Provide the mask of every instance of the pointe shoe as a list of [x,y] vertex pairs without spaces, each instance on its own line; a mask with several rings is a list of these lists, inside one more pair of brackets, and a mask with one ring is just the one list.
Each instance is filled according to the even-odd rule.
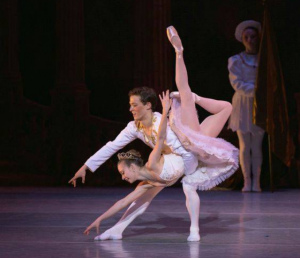
[[[167,35],[170,42],[174,48],[176,53],[179,54],[181,54],[183,51],[184,50],[179,36],[176,30],[173,26],[169,26],[167,29]],[[178,37],[177,38],[177,39],[174,38]]]

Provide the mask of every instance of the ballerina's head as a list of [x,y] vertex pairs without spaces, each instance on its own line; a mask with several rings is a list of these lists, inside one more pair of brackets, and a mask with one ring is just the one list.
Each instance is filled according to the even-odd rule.
[[120,153],[118,155],[118,160],[119,158],[118,167],[118,171],[119,171],[121,175],[123,180],[125,180],[130,183],[132,183],[139,179],[140,175],[139,172],[143,166],[143,158],[142,160],[141,155],[138,151],[134,150],[129,150],[131,151]]
[[147,120],[152,118],[152,114],[155,110],[157,105],[157,96],[153,89],[152,88],[144,87],[138,87],[140,88],[135,88],[129,92],[128,96],[129,94],[130,102],[129,100],[130,107],[129,111],[133,114],[134,120],[139,121]]

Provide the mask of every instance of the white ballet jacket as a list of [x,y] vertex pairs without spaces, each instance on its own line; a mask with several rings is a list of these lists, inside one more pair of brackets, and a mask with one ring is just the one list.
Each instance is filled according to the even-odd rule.
[[[121,132],[114,141],[110,141],[86,161],[85,165],[93,172],[99,167],[114,154],[121,149],[134,140],[139,139],[152,148],[154,148],[152,141],[146,142],[143,132],[139,130],[136,125],[135,121],[131,121]],[[189,174],[193,173],[196,169],[198,165],[198,160],[192,153],[185,150],[175,134],[171,129],[168,123],[165,144],[170,148],[172,152],[179,155],[183,158],[185,169],[185,174]],[[154,114],[153,131],[158,132],[159,127],[161,119],[161,114],[155,111]],[[152,135],[156,137],[156,133]]]

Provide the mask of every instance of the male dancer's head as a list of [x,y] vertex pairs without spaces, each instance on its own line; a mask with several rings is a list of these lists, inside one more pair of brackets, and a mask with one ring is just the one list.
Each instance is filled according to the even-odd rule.
[[146,87],[138,87],[140,88],[135,88],[129,92],[129,100],[130,108],[129,110],[133,115],[134,120],[141,122],[146,126],[147,126],[152,123],[152,119],[153,113],[154,112],[157,105],[157,96],[153,89]]

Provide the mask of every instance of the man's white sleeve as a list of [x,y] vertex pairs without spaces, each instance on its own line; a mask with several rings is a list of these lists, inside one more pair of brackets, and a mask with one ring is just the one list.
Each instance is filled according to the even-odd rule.
[[85,162],[85,164],[89,169],[92,173],[93,172],[112,156],[114,154],[128,144],[134,140],[137,139],[137,132],[133,120],[132,122],[128,123],[127,127],[121,131],[121,133],[117,136],[115,140],[109,142],[99,150]]

